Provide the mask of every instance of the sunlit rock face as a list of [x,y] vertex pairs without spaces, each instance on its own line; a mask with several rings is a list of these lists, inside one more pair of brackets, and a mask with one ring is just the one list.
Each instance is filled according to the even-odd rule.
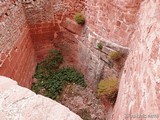
[[79,116],[69,110],[69,109],[62,105],[46,97],[39,95],[37,95],[31,91],[29,89],[18,86],[16,82],[11,79],[1,76],[0,77],[0,101],[0,116],[2,120],[9,120],[7,119],[14,120],[47,120],[82,120]]
[[142,2],[139,10],[138,21],[136,26],[137,28],[134,34],[133,33],[132,41],[130,45],[130,52],[125,64],[121,79],[119,91],[118,98],[116,105],[115,104],[114,114],[112,118],[113,120],[132,119],[138,119],[138,117],[145,120],[146,119],[154,119],[158,120],[160,116],[160,100],[159,102],[160,96],[160,76],[159,72],[160,60],[159,54],[160,56],[160,16],[160,10],[159,8],[160,2],[158,1],[147,0]]

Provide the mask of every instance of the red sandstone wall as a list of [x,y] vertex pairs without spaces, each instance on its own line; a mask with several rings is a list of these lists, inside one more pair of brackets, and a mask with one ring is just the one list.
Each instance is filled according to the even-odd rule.
[[48,51],[52,49],[53,47],[52,41],[54,37],[54,30],[53,17],[53,13],[51,5],[52,5],[50,0],[48,1],[39,0],[37,1],[24,1],[23,4],[25,12],[27,22],[29,26],[30,30],[31,37],[33,41],[33,45],[35,49],[35,51],[37,58],[38,61],[42,60],[42,59],[48,55]]
[[11,78],[15,80],[21,85],[26,87],[30,87],[32,81],[32,77],[34,70],[36,62],[35,61],[35,56],[34,51],[31,40],[28,27],[26,23],[26,19],[24,15],[23,9],[21,3],[16,1],[12,1],[8,0],[9,1],[0,2],[0,75],[3,75]]
[[[69,0],[62,0],[54,1],[50,0],[48,1],[44,0],[34,1],[31,0],[30,2],[22,2],[25,4],[23,4],[25,8],[25,12],[30,29],[31,37],[32,37],[35,50],[37,56],[37,60],[40,61],[44,59],[48,54],[48,51],[55,48],[60,49],[64,46],[67,46],[68,47],[73,45],[66,43],[66,41],[71,42],[76,40],[74,37],[72,38],[73,35],[66,31],[63,27],[62,23],[65,21],[66,17],[69,17],[73,19],[73,16],[75,12],[80,11],[83,9],[83,2],[82,0],[76,1],[78,0],[67,1]],[[68,56],[72,56],[72,57],[77,54],[70,55],[72,54],[69,52],[67,53],[68,55],[66,56],[66,52],[63,50],[62,50],[65,60],[69,62],[73,60],[67,60],[71,58],[67,57]],[[77,51],[77,50],[73,48],[71,51]],[[60,46],[60,44],[63,45],[63,46]],[[65,35],[68,34],[70,35]]]
[[[37,60],[40,61],[44,59],[48,55],[48,51],[55,48],[61,50],[64,57],[64,66],[73,66],[83,72],[90,85],[88,86],[96,86],[101,72],[104,63],[100,60],[99,53],[96,48],[99,41],[112,41],[116,43],[120,44],[124,46],[128,46],[131,37],[134,31],[134,25],[136,21],[136,17],[137,10],[139,6],[139,2],[135,1],[128,1],[128,2],[120,0],[118,1],[112,1],[106,0],[106,1],[80,0],[76,0],[72,1],[64,0],[54,1],[50,0],[48,1],[42,0],[36,1],[30,0],[28,1],[23,1],[24,5],[26,17],[27,17],[27,21],[30,27],[30,32],[37,57]],[[85,16],[86,20],[86,24],[82,28],[82,33],[80,28],[73,21],[73,16],[77,11],[81,11]],[[108,71],[109,68],[106,66],[104,67],[108,69],[103,71]],[[67,21],[66,18],[70,18],[72,20]],[[68,27],[66,27],[66,21],[68,22]],[[80,30],[80,32],[76,31]]]
[[134,26],[137,16],[136,18],[137,11],[139,7],[139,3],[141,3],[141,0],[86,0],[85,11],[85,15],[87,22],[87,26],[89,30],[93,32],[96,36],[99,36],[105,38],[105,40],[110,41],[112,41],[119,44],[123,46],[128,46],[130,42],[130,39],[135,29]]
[[[131,38],[135,30],[134,26],[137,20],[136,18],[138,9],[141,2],[140,0],[89,0],[85,0],[85,9],[83,10],[86,20],[85,26],[83,26],[82,34],[77,38],[78,42],[78,63],[79,67],[84,74],[89,86],[93,87],[95,89],[97,84],[100,79],[104,79],[100,76],[108,77],[106,76],[117,76],[118,70],[111,70],[108,65],[101,60],[101,53],[96,49],[99,42],[103,42],[104,48],[106,44],[106,42],[110,42],[114,43],[127,47],[130,43]],[[112,73],[114,74],[109,74]]]
[[160,118],[160,71],[159,73],[160,67],[160,10],[159,5],[160,7],[160,1],[158,0],[153,1],[151,0],[144,0],[141,5],[139,12],[138,22],[136,27],[137,27],[135,32],[132,38],[132,42],[130,46],[131,50],[126,62],[125,65],[121,79],[119,90],[118,99],[115,106],[114,113],[112,117],[112,120],[134,120],[132,119],[139,120],[137,119],[144,120],[159,120]]

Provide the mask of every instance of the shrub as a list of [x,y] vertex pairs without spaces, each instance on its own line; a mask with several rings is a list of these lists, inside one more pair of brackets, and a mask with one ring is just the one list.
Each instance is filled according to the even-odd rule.
[[115,77],[111,77],[105,80],[101,80],[99,84],[98,85],[98,95],[105,95],[110,102],[115,103],[117,97],[118,91],[118,87],[119,83],[117,78]]
[[79,24],[83,25],[85,23],[85,19],[83,15],[80,13],[76,13],[74,16],[74,20]]
[[54,69],[59,68],[59,65],[63,62],[63,58],[61,54],[61,51],[57,50],[52,50],[51,49],[50,54],[45,61],[45,65],[46,69],[50,69],[50,70]]
[[86,85],[84,81],[83,75],[79,72],[77,71],[73,68],[68,68],[70,67],[58,69],[63,60],[63,58],[60,51],[54,50],[52,50],[46,60],[45,60],[37,65],[37,66],[34,77],[38,79],[38,81],[37,83],[33,83],[32,88],[33,91],[40,94],[44,95],[51,98],[52,99],[56,99],[57,97],[62,91],[63,86],[68,82],[71,83],[75,83],[80,85],[84,87],[86,87]]
[[52,99],[56,99],[58,95],[60,95],[61,92],[64,85],[69,82],[70,83],[75,83],[82,86],[82,87],[86,87],[86,85],[84,81],[83,76],[80,72],[76,71],[74,68],[70,68],[68,67],[66,68],[62,68],[56,71],[48,76],[43,75],[45,76],[45,77],[39,80],[38,83],[34,84],[33,83],[32,89],[34,92],[39,93],[40,93],[40,92],[42,88],[46,90],[45,91],[44,95],[51,98]]
[[97,45],[98,49],[102,50],[103,48],[103,44],[102,43],[98,43]]
[[110,60],[118,60],[121,56],[120,52],[114,51],[113,51],[109,53],[108,56]]
[[75,83],[82,86],[82,87],[86,87],[86,85],[84,81],[83,75],[75,69],[74,68],[66,67],[67,68],[62,68],[56,71],[55,74],[58,78],[64,81],[72,83]]
[[34,75],[35,78],[40,79],[41,79],[48,75],[53,73],[56,69],[58,69],[60,65],[63,61],[63,58],[61,54],[61,51],[57,50],[51,50],[49,53],[49,55],[45,60],[40,63],[37,64],[36,71]]

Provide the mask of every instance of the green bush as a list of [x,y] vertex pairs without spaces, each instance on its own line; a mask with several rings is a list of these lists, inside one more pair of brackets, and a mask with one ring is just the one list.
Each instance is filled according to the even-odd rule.
[[40,63],[37,64],[36,71],[34,75],[35,78],[40,79],[44,78],[45,77],[50,74],[52,74],[55,70],[59,68],[60,64],[63,62],[63,58],[61,54],[61,51],[57,50],[51,50],[49,53],[49,55],[45,60]]
[[83,76],[80,72],[76,71],[74,68],[70,68],[69,67],[65,68],[62,68],[56,71],[52,74],[51,74],[48,76],[46,76],[39,80],[38,83],[37,83],[32,86],[32,90],[37,93],[40,93],[40,91],[42,88],[45,89],[46,93],[45,91],[45,96],[49,97],[53,99],[56,99],[57,96],[60,95],[61,92],[64,85],[69,82],[70,83],[75,83],[80,85],[84,87],[86,87],[86,85],[84,81]]
[[[37,65],[37,66],[34,77],[38,79],[38,82],[33,84],[32,86],[32,90],[37,93],[41,94],[41,93],[46,96],[51,98],[52,99],[56,99],[58,95],[62,92],[62,89],[66,83],[75,83],[80,85],[84,87],[86,87],[86,85],[84,81],[83,75],[79,72],[77,71],[73,68],[68,68],[70,67],[58,69],[63,60],[63,58],[60,51],[54,50],[53,49],[50,53],[50,54],[47,59]],[[43,89],[43,94],[42,92]]]
[[53,70],[59,68],[60,64],[63,62],[63,58],[61,54],[61,51],[57,50],[51,50],[49,55],[45,61],[44,62],[46,69]]
[[74,20],[79,24],[83,25],[85,23],[85,19],[83,15],[80,13],[76,13],[74,16]]
[[110,60],[117,60],[121,57],[121,53],[116,51],[111,51],[113,52],[110,52],[108,56]]
[[119,83],[116,77],[110,77],[110,78],[103,80],[102,79],[98,85],[98,95],[105,95],[110,102],[114,103],[116,100],[118,92],[118,89]]
[[102,50],[103,48],[103,44],[102,43],[98,43],[97,45],[98,49]]

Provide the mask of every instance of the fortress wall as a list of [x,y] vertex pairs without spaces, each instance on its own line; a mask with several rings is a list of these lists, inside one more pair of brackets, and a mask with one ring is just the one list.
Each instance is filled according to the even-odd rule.
[[97,35],[102,37],[109,41],[111,41],[123,46],[128,46],[130,42],[130,39],[135,29],[134,24],[136,23],[137,17],[137,11],[138,11],[141,0],[105,0],[101,1],[91,0],[86,0],[86,4],[85,8],[86,8],[85,12],[85,16],[87,20],[87,25],[88,29]]
[[21,3],[17,1],[12,1],[8,0],[6,1],[0,2],[0,74],[9,77],[18,81],[19,85],[27,87],[31,86],[32,79],[32,75],[34,71],[36,62],[35,61],[35,55],[34,50],[30,36],[29,31],[24,13],[23,8]]
[[[73,19],[74,14],[79,11],[79,12],[82,11],[84,4],[83,5],[83,0],[70,0],[72,1],[66,0],[47,0],[49,1],[43,0],[36,0],[38,1],[29,0],[23,2],[25,13],[30,29],[30,33],[33,40],[33,43],[37,57],[37,61],[41,61],[48,55],[48,51],[55,48],[60,49],[63,53],[65,60],[69,63],[75,62],[76,54],[76,53],[78,53],[73,51],[77,51],[75,45],[77,40],[75,39],[74,35],[64,28],[64,25],[67,17]],[[64,46],[68,48],[70,52],[66,53],[63,49]]]
[[[102,57],[106,59],[108,58],[106,57],[110,50],[109,51],[108,43],[112,46],[116,45],[118,47],[129,47],[130,42],[131,44],[131,39],[135,30],[135,25],[137,21],[137,12],[138,12],[141,1],[142,0],[97,0],[85,0],[85,6],[84,15],[86,19],[86,23],[84,27],[83,26],[83,31],[81,35],[78,39],[79,40],[78,45],[79,49],[78,56],[78,62],[81,70],[84,73],[88,83],[90,87],[91,85],[95,90],[97,83],[98,83],[100,79],[106,78],[110,76],[118,76],[120,72],[119,68],[118,70],[116,65],[115,64],[113,68],[110,68],[110,63],[103,62],[105,61],[100,59],[102,58]],[[103,47],[105,48],[106,55],[104,55],[96,49],[99,42],[103,43]],[[120,61],[119,60],[119,65],[118,67],[121,68],[123,65],[124,60]],[[111,49],[116,51],[115,47]]]
[[[60,49],[64,57],[64,66],[72,66],[76,68],[85,74],[85,77],[88,82],[89,86],[94,86],[95,89],[99,80],[108,76],[117,75],[119,71],[115,68],[116,70],[111,71],[107,64],[104,63],[104,61],[100,60],[101,54],[97,49],[96,50],[98,42],[103,42],[105,47],[106,42],[111,42],[127,47],[129,44],[134,31],[135,30],[134,25],[137,19],[137,12],[139,8],[140,2],[136,0],[132,1],[118,0],[111,1],[107,0],[103,1],[87,0],[48,0],[50,1],[40,0],[36,1],[28,0],[23,2],[23,4],[28,25],[29,25],[30,31],[31,36],[37,57],[37,62],[41,61],[48,55],[48,51],[52,49]],[[86,21],[85,25],[82,26],[75,23],[73,17],[76,12],[81,12],[84,14]]]
[[154,0],[146,0],[142,2],[139,12],[138,21],[136,26],[137,28],[132,38],[132,42],[130,45],[130,53],[125,63],[125,66],[122,75],[120,83],[118,98],[115,106],[114,113],[112,117],[113,120],[133,119],[139,119],[148,120],[153,119],[157,120],[160,119],[160,100],[159,102],[160,96],[160,75],[159,71],[160,67],[160,16],[160,8],[159,10],[160,1],[158,0],[152,1]]

